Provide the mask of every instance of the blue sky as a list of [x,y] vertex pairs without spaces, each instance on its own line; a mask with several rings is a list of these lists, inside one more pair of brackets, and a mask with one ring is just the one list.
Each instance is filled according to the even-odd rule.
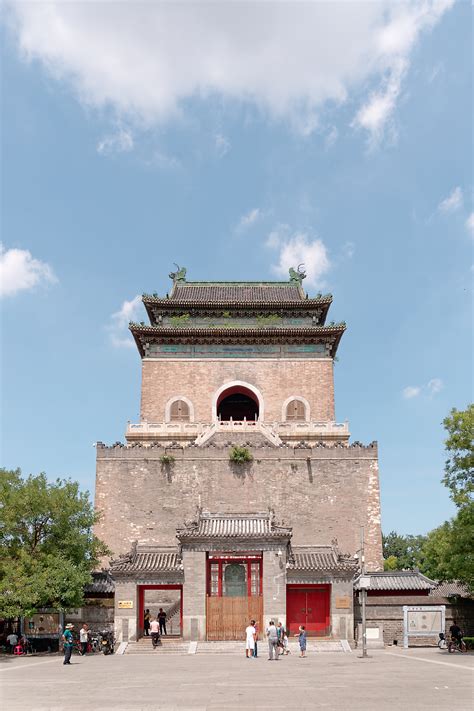
[[144,320],[138,296],[144,292],[167,293],[173,261],[187,267],[189,279],[246,280],[284,278],[288,267],[305,261],[308,276],[304,285],[311,294],[330,291],[334,297],[330,318],[348,322],[335,370],[337,421],[349,420],[353,439],[379,442],[384,531],[424,533],[454,513],[441,479],[444,460],[442,421],[452,407],[464,408],[472,397],[472,239],[473,233],[471,3],[436,2],[380,3],[181,4],[177,5],[108,3],[8,4],[3,16],[2,245],[2,465],[29,473],[46,472],[50,478],[70,476],[94,492],[95,442],[122,440],[127,420],[138,421],[141,361],[125,329],[129,319]]

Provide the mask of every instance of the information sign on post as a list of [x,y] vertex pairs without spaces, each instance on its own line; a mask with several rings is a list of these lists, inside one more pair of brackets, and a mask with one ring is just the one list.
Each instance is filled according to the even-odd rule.
[[440,632],[445,632],[445,605],[438,606],[403,606],[404,618],[404,648],[408,648],[409,644],[408,637],[438,637]]

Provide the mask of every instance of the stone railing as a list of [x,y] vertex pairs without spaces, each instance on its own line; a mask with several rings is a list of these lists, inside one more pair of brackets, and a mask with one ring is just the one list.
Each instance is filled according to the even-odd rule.
[[209,423],[194,422],[138,423],[127,423],[126,438],[128,442],[139,441],[168,440],[174,441],[185,440],[196,440],[196,444],[202,445],[216,433],[230,433],[228,434],[259,432],[276,445],[280,444],[282,440],[291,439],[303,440],[308,439],[326,439],[344,441],[350,436],[348,423],[322,422],[285,422],[265,423],[260,421],[250,420],[236,421],[231,420]]
[[346,440],[350,437],[349,426],[348,422],[343,423],[329,422],[286,422],[274,423],[273,427],[276,433],[283,439],[302,439],[309,438],[313,439],[318,438],[325,439]]
[[194,439],[204,432],[208,429],[208,425],[203,423],[183,422],[173,422],[153,423],[143,422],[135,424],[129,422],[127,426],[126,435],[127,441],[135,441],[161,439],[173,440],[188,439]]

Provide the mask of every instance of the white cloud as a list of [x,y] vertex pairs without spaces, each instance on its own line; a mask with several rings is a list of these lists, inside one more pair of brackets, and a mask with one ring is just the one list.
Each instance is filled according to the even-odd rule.
[[179,159],[174,156],[168,154],[158,150],[157,150],[152,153],[150,158],[146,160],[146,164],[151,167],[155,167],[166,170],[176,170],[181,169],[182,165]]
[[97,152],[102,155],[106,155],[106,156],[118,153],[128,152],[132,150],[134,146],[134,141],[133,136],[130,130],[122,128],[119,128],[116,132],[105,137],[97,144]]
[[370,143],[373,147],[378,144],[392,121],[394,112],[401,92],[403,80],[409,68],[411,53],[422,32],[431,29],[440,20],[442,16],[453,4],[454,0],[416,0],[412,2],[390,3],[387,9],[386,22],[375,31],[375,51],[368,59],[369,63],[376,67],[382,78],[379,88],[371,92],[369,98],[364,102],[354,118],[353,126],[368,130]]
[[243,231],[247,229],[256,223],[260,219],[262,215],[262,211],[258,208],[254,208],[247,213],[242,216],[237,227],[237,231]]
[[343,245],[342,249],[343,255],[346,259],[350,259],[354,256],[355,250],[355,246],[354,242],[350,241],[346,241]]
[[[433,27],[454,0],[408,0],[402,3],[385,0],[375,2],[237,3],[224,0],[219,3],[47,2],[16,2],[9,0],[10,23],[22,54],[28,60],[39,60],[54,78],[68,83],[85,106],[113,110],[119,117],[126,116],[140,125],[154,123],[175,117],[184,111],[187,100],[213,97],[250,103],[272,117],[287,120],[301,133],[307,134],[316,129],[319,111],[326,102],[341,103],[350,97],[362,102],[355,124],[379,136],[393,113],[411,53],[422,32]],[[360,99],[360,91],[372,90],[369,100]]]
[[401,59],[397,66],[390,70],[389,74],[381,88],[371,93],[368,101],[359,110],[354,120],[353,125],[367,130],[370,137],[370,143],[374,147],[379,143],[383,136],[388,122],[394,112],[401,87],[402,80],[407,68],[407,63]]
[[277,262],[271,266],[274,273],[282,277],[288,277],[289,267],[297,268],[302,263],[307,276],[305,283],[314,287],[320,287],[324,285],[323,277],[329,270],[331,266],[326,247],[320,239],[310,237],[307,233],[299,232],[291,234],[288,225],[281,225],[269,234],[265,244],[269,248],[278,251]]
[[440,61],[436,63],[436,64],[432,69],[428,77],[428,81],[430,84],[434,82],[438,77],[439,76],[443,74],[445,70],[445,67],[443,62]]
[[463,201],[463,193],[461,187],[454,187],[451,192],[438,206],[438,210],[441,212],[448,213],[453,212],[457,210],[462,207]]
[[10,296],[15,294],[20,291],[29,290],[41,284],[54,283],[58,281],[51,267],[46,263],[34,258],[28,250],[16,249],[14,248],[6,250],[0,243],[0,296]]
[[427,387],[428,391],[432,394],[434,395],[440,392],[443,388],[443,383],[441,379],[437,378],[433,378],[428,382]]
[[129,301],[125,300],[119,310],[111,315],[111,322],[107,327],[112,345],[115,347],[134,347],[134,342],[128,330],[129,322],[137,319],[142,308],[142,300],[139,294]]
[[402,393],[403,399],[411,399],[417,397],[424,391],[431,395],[436,395],[442,390],[444,386],[443,381],[439,378],[432,378],[426,385],[418,386],[408,386],[403,389]]
[[421,387],[417,386],[408,386],[403,389],[402,393],[404,398],[406,399],[410,399],[419,396],[421,392]]
[[471,212],[466,221],[466,227],[469,232],[474,236],[474,212]]
[[217,153],[219,157],[224,157],[228,153],[231,148],[231,144],[227,137],[221,133],[217,133],[215,137],[215,146]]
[[330,130],[326,136],[324,142],[326,150],[327,149],[331,148],[336,142],[339,134],[338,129],[334,126],[332,126]]

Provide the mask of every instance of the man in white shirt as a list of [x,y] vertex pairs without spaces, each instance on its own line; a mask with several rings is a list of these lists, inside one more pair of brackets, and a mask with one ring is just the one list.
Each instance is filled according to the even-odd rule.
[[85,622],[79,632],[80,637],[81,651],[81,655],[84,656],[87,652],[89,631],[88,626]]
[[7,637],[7,643],[9,644],[10,648],[10,653],[13,653],[15,647],[17,646],[18,642],[18,637],[15,633],[11,632]]
[[255,622],[254,620],[251,620],[245,631],[246,635],[246,658],[254,658],[254,652],[256,635]]

